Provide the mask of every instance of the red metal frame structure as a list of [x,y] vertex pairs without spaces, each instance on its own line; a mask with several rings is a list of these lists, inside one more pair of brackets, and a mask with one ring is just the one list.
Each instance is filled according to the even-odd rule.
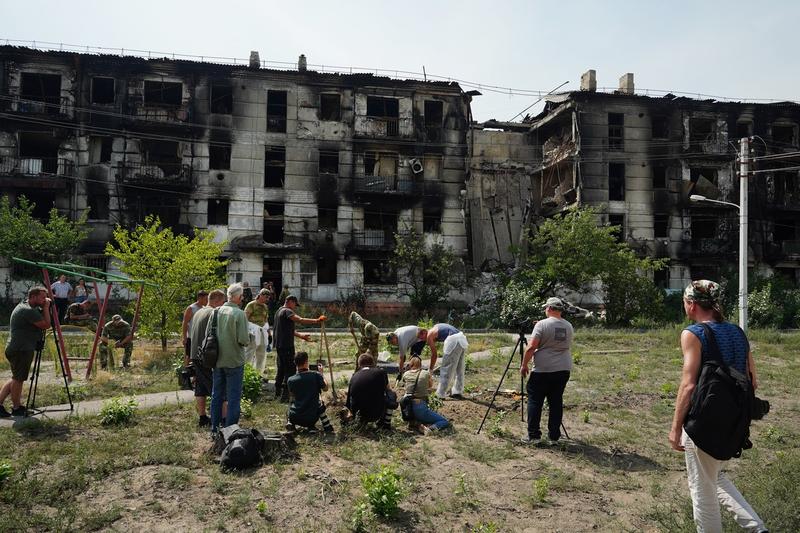
[[[86,379],[90,379],[100,339],[111,291],[112,283],[121,283],[139,285],[134,316],[131,326],[131,335],[135,334],[140,315],[141,301],[145,284],[155,286],[154,284],[141,280],[133,280],[124,276],[105,272],[99,269],[70,263],[62,264],[30,261],[13,257],[14,261],[38,267],[42,269],[43,282],[50,298],[54,299],[51,286],[49,271],[81,277],[93,282],[97,302],[100,312],[91,352],[87,366]],[[56,341],[59,345],[67,378],[71,381],[72,377],[67,350],[57,312],[52,315],[56,333]],[[105,297],[101,300],[98,282],[106,284]],[[92,275],[77,271],[84,271],[92,273]]]

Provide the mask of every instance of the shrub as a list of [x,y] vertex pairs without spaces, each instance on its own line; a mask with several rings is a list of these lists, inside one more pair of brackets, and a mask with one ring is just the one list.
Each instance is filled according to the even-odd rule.
[[104,402],[99,414],[103,425],[116,425],[125,424],[131,421],[135,413],[138,403],[133,396],[126,399],[120,397],[116,397]]
[[251,404],[257,401],[261,393],[262,385],[261,377],[256,369],[251,364],[245,364],[243,381],[242,398],[249,400]]
[[397,511],[399,502],[402,496],[401,489],[401,476],[390,466],[384,465],[377,472],[362,475],[362,486],[365,491],[367,500],[375,514],[382,517],[392,517]]
[[779,276],[774,276],[763,280],[757,281],[753,290],[749,293],[748,300],[749,321],[751,326],[756,327],[789,328],[797,325],[800,312],[800,290],[792,288],[789,282]]
[[250,399],[242,397],[240,404],[240,412],[242,417],[248,419],[252,418],[253,414],[253,403]]
[[431,392],[428,398],[428,407],[434,411],[438,411],[443,405],[443,401],[436,392]]
[[9,461],[3,460],[5,461],[0,461],[0,486],[2,486],[7,479],[12,475],[13,469]]
[[533,495],[535,501],[541,503],[545,502],[549,493],[549,479],[547,476],[543,476],[536,479],[533,483]]

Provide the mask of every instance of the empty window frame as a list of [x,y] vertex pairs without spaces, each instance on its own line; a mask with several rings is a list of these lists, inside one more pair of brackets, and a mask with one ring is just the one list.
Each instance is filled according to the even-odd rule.
[[714,141],[716,138],[716,122],[714,119],[706,118],[692,118],[690,121],[690,142],[696,145]]
[[608,189],[609,201],[625,201],[625,163],[608,163]]
[[389,260],[372,259],[363,261],[364,274],[364,283],[374,285],[394,285],[397,281],[396,273]]
[[263,238],[266,243],[282,243],[284,239],[284,204],[281,202],[264,202],[264,209]]
[[335,175],[339,174],[339,151],[326,151],[320,150],[319,155],[319,174]]
[[667,238],[669,233],[669,214],[654,214],[654,238]]
[[338,94],[320,94],[320,120],[327,121],[339,121],[341,118],[341,96]]
[[24,73],[23,71],[21,78],[20,97],[25,100],[32,100],[45,103],[54,106],[45,108],[48,113],[57,113],[59,110],[61,91],[61,76],[56,74]]
[[275,133],[285,133],[287,122],[287,91],[273,90],[267,90],[267,131]]
[[691,217],[691,222],[690,224],[692,240],[695,241],[705,239],[715,239],[717,236],[716,232],[718,225],[716,218],[708,214],[698,214]]
[[337,284],[337,261],[335,256],[333,257],[318,257],[316,265],[317,273],[317,284]]
[[774,124],[771,126],[772,132],[772,140],[781,144],[795,146],[797,145],[797,140],[795,135],[796,127],[790,124]]
[[145,139],[141,141],[143,157],[146,164],[159,167],[163,171],[165,176],[176,176],[181,174],[182,170],[182,156],[180,153],[180,144],[176,141],[154,140]]
[[231,152],[232,148],[230,144],[215,142],[209,145],[209,169],[218,170],[229,170],[231,161]]
[[228,225],[229,203],[228,199],[208,199],[207,220],[207,225]]
[[93,220],[109,220],[109,192],[106,184],[97,182],[87,182],[87,206],[89,210],[88,215],[88,219]]
[[660,270],[655,270],[653,273],[653,282],[656,287],[663,289],[667,289],[669,286],[669,268],[664,268]]
[[89,144],[89,159],[91,164],[95,164],[110,163],[113,149],[113,137],[99,136],[91,136]]
[[285,148],[281,146],[268,146],[265,152],[265,165],[264,178],[265,176],[264,186],[270,188],[280,188],[284,186],[285,180],[286,154]]
[[397,153],[387,152],[365,152],[363,156],[364,166],[364,175],[368,176],[393,177],[397,176],[398,171],[399,157]]
[[624,150],[624,114],[620,113],[608,113],[608,149],[612,151],[620,151]]
[[374,96],[367,96],[367,116],[382,118],[399,118],[399,100],[395,98],[389,98]]
[[338,217],[337,208],[318,207],[318,228],[321,230],[336,230]]
[[423,232],[441,232],[442,218],[442,207],[423,207]]
[[664,189],[667,187],[666,172],[666,166],[662,165],[654,165],[651,167],[652,177],[652,185],[653,189]]
[[798,175],[797,171],[784,171],[782,172],[775,172],[774,177],[774,183],[775,197],[778,203],[790,203],[798,193]]
[[220,82],[212,82],[210,90],[210,112],[217,114],[231,114],[233,109],[233,88],[230,83]]
[[60,140],[52,135],[44,133],[27,133],[19,132],[19,156],[21,160],[30,159],[35,160],[28,163],[22,163],[27,166],[25,173],[36,174],[44,173],[51,174],[56,174],[58,171],[58,155]]
[[93,77],[91,80],[91,103],[103,105],[113,104],[115,101],[115,79],[107,77]]
[[144,89],[144,103],[151,105],[159,105],[178,106],[182,104],[183,92],[183,86],[181,82],[153,81],[146,79]]
[[717,182],[718,170],[714,168],[702,167],[695,167],[690,169],[690,181],[697,185],[699,181],[703,186],[706,183],[700,179],[706,180],[716,186]]
[[668,117],[664,116],[653,116],[651,120],[651,134],[653,139],[669,139],[669,121]]
[[794,241],[797,235],[797,231],[794,219],[788,218],[776,219],[774,223],[773,237],[774,241],[779,243],[785,241]]
[[615,226],[619,228],[615,235],[617,241],[621,243],[625,241],[625,228],[624,224],[625,216],[624,214],[608,214],[609,222],[609,226]]

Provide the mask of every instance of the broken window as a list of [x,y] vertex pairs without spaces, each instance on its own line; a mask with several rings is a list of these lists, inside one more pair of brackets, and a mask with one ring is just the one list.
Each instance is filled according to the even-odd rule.
[[619,228],[615,235],[617,242],[621,243],[625,242],[625,232],[624,221],[625,217],[624,214],[608,214],[609,222],[609,226],[615,226]]
[[50,211],[55,207],[56,195],[55,193],[45,192],[38,192],[30,191],[25,193],[26,198],[33,204],[32,217],[42,222],[48,222]]
[[210,112],[217,114],[231,114],[233,109],[233,88],[230,83],[212,82],[210,92]]
[[177,141],[155,140],[148,140],[141,140],[144,161],[148,165],[156,166],[162,170],[165,176],[177,176],[181,174],[182,170],[182,155],[180,151],[180,145]]
[[[282,259],[278,258],[266,258],[263,260],[262,275],[261,280],[262,284],[268,281],[271,281],[276,294],[280,294],[282,287]],[[283,305],[283,302],[279,302],[279,305]]]
[[178,106],[182,104],[183,92],[183,86],[181,82],[151,81],[146,79],[144,90],[144,103],[151,105],[161,105]]
[[320,94],[320,119],[326,121],[336,121],[340,120],[341,114],[341,105],[340,101],[341,99],[339,94]]
[[336,230],[338,217],[337,212],[337,208],[330,208],[318,207],[318,228],[321,230]]
[[772,139],[774,142],[786,145],[797,146],[797,141],[795,135],[795,126],[788,124],[772,124]]
[[364,176],[396,177],[399,158],[397,154],[388,152],[384,153],[366,152],[364,155]]
[[423,207],[423,232],[441,232],[442,212],[442,207]]
[[716,124],[715,120],[707,118],[692,118],[690,121],[690,143],[693,144],[696,149],[701,149],[703,144],[715,141],[716,137]]
[[653,139],[665,139],[669,138],[669,122],[668,117],[662,116],[653,116],[651,122],[651,126],[652,130],[651,134]]
[[162,227],[178,230],[179,226],[180,205],[179,200],[175,196],[158,193],[138,192],[126,198],[126,203],[129,210],[131,227],[144,223],[146,217],[151,214],[158,216],[161,222]]
[[209,169],[220,170],[229,170],[231,161],[231,152],[232,148],[230,144],[215,143],[217,144],[209,144]]
[[698,194],[713,199],[717,199],[720,194],[720,192],[717,186],[718,172],[716,168],[700,167],[695,167],[690,169],[690,179],[692,186],[689,194]]
[[652,169],[652,185],[654,189],[662,189],[666,188],[666,167],[662,165],[655,165],[651,167]]
[[426,133],[426,140],[429,142],[442,142],[443,114],[443,102],[436,100],[426,100],[424,103],[424,122]]
[[669,286],[669,268],[664,268],[660,270],[655,270],[653,274],[653,282],[656,287],[663,289],[667,289]]
[[337,258],[335,254],[317,257],[316,270],[317,268],[317,284],[337,284]]
[[19,135],[19,154],[21,171],[25,174],[36,175],[44,173],[49,174],[56,174],[58,171],[58,152],[60,143],[58,139],[49,134],[43,133],[21,133]]
[[620,151],[624,150],[624,114],[620,113],[608,113],[608,150],[615,151]]
[[228,199],[208,199],[207,218],[207,225],[228,225],[229,203]]
[[91,81],[91,103],[104,105],[107,104],[113,104],[115,101],[115,79],[107,77],[93,77]]
[[264,187],[279,188],[284,186],[285,175],[286,157],[285,147],[279,146],[267,146],[265,154],[265,176]]
[[267,132],[286,133],[287,117],[287,91],[267,90]]
[[669,214],[654,214],[654,238],[667,238],[669,231]]
[[105,183],[91,182],[87,182],[87,202],[89,211],[88,215],[88,219],[93,220],[109,220],[109,194],[108,189]]
[[693,241],[704,239],[715,239],[716,235],[716,230],[718,225],[715,218],[708,215],[700,215],[691,217],[691,236]]
[[41,104],[32,104],[28,102],[20,102],[20,110],[24,111],[41,112],[48,114],[60,114],[61,92],[61,76],[56,74],[22,73],[21,77],[20,98],[24,100],[30,100],[43,103]]
[[266,243],[282,243],[284,239],[284,204],[281,202],[265,202],[264,207],[263,238]]
[[621,163],[608,163],[608,192],[610,201],[625,201],[625,164]]
[[399,118],[399,100],[394,98],[389,98],[374,96],[368,96],[367,101],[367,116],[381,118]]
[[113,146],[113,137],[101,136],[92,136],[90,139],[90,160],[92,164],[110,163]]
[[339,151],[320,151],[319,156],[319,174],[339,175]]
[[785,219],[777,219],[774,223],[773,240],[777,243],[785,241],[792,241],[796,239],[796,231],[795,220],[790,218]]
[[396,273],[389,260],[363,260],[364,276],[364,283],[375,285],[395,285],[397,278]]

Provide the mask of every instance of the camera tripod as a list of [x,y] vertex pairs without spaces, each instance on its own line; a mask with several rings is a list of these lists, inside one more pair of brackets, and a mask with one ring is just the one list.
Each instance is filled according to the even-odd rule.
[[[26,407],[26,416],[32,415],[41,414],[43,410],[36,410],[35,405],[43,352],[45,343],[45,337],[37,343],[34,356],[33,367],[31,374],[31,380],[28,393]],[[52,306],[51,309],[51,325],[53,336],[56,341],[55,344],[62,376],[64,380],[64,385],[69,405],[69,412],[74,411],[74,406],[69,388],[68,380],[59,343],[57,340],[57,333],[55,323],[52,319]],[[65,411],[68,409],[52,409],[49,411]]]

